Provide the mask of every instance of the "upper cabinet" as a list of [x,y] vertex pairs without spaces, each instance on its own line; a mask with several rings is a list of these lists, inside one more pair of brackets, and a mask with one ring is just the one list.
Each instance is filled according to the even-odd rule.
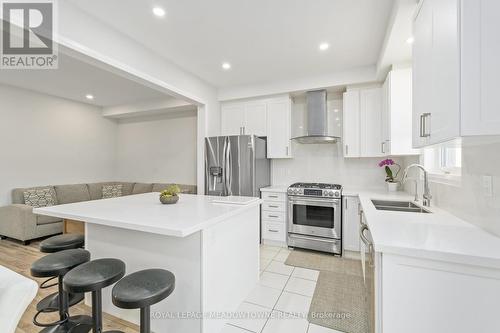
[[421,0],[414,23],[413,68],[413,147],[421,147],[453,139],[460,136],[475,135],[500,135],[500,101],[496,96],[496,81],[500,74],[500,66],[498,62],[500,55],[500,46],[499,37],[500,23],[496,15],[500,10],[500,1],[494,0]]
[[239,135],[250,134],[260,136],[267,136],[267,106],[265,102],[261,101],[251,101],[253,102],[237,103],[229,103],[221,105],[221,135]]
[[411,68],[398,68],[390,71],[382,88],[382,150],[385,155],[397,156],[400,155],[418,155],[421,151],[412,148],[412,72]]
[[377,87],[373,88],[351,89],[344,93],[343,132],[343,143],[344,157],[379,157],[384,155],[382,141],[382,88]]
[[287,95],[273,98],[249,100],[237,102],[221,103],[221,135],[256,135],[262,137],[267,137],[267,158],[292,158],[290,138],[291,140],[291,98]]

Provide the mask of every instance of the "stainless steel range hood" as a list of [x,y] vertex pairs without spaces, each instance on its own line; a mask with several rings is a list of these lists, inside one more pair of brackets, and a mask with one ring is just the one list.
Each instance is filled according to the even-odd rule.
[[329,134],[327,108],[327,94],[326,90],[319,90],[315,91],[308,91],[306,97],[306,114],[307,112],[306,121],[306,131],[305,135],[293,138],[293,140],[303,144],[336,143],[339,137],[330,132]]

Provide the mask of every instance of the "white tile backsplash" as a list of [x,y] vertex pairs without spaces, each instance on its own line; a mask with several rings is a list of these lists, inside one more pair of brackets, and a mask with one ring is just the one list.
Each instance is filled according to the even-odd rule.
[[[461,184],[457,186],[431,182],[431,186],[432,204],[448,211],[458,217],[468,222],[476,225],[500,237],[500,137],[492,137],[466,137],[462,138],[462,171]],[[483,190],[482,183],[483,176],[491,176],[493,185],[491,196]],[[418,157],[411,158],[407,157],[405,163],[419,163]],[[407,188],[408,191],[413,192],[413,186]],[[423,190],[419,189],[419,197]]]
[[[384,158],[352,158],[344,159],[341,142],[334,144],[302,144],[292,141],[292,145],[293,159],[276,159],[272,160],[272,185],[289,185],[295,182],[314,182],[335,183],[340,184],[346,187],[357,188],[383,188],[385,185],[385,173],[383,168],[378,167],[378,162]],[[405,160],[401,158],[393,158],[396,162],[401,163]]]

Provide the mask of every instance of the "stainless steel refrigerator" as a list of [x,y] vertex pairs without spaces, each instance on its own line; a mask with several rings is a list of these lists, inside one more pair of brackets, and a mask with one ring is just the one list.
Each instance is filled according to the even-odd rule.
[[266,156],[266,140],[252,135],[240,135],[238,136],[223,136],[206,138],[205,143],[205,193],[209,195],[226,196],[230,195],[260,197],[260,188],[270,185],[270,161]]

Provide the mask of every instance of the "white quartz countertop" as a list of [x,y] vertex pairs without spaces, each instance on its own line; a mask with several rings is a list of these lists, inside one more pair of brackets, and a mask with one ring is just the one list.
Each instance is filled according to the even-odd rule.
[[[427,214],[377,210],[371,201],[373,199],[390,200],[413,201],[414,197],[404,192],[390,193],[384,190],[376,191],[360,191],[345,189],[345,195],[358,195],[374,242],[375,251],[385,253],[398,254],[437,260],[444,260],[457,263],[500,268],[500,237],[493,235],[474,225],[462,220],[448,212],[436,207],[424,207],[433,213]],[[421,207],[422,201],[415,203]]]
[[159,193],[149,193],[113,198],[39,208],[32,210],[36,214],[45,215],[103,225],[170,236],[184,237],[211,226],[232,216],[239,214],[252,207],[261,203],[260,198],[246,197],[238,197],[237,202],[221,203],[213,202],[221,199],[220,197],[185,194],[181,194],[178,203],[171,205],[162,205],[159,200]]
[[286,185],[273,185],[271,186],[265,187],[260,189],[261,192],[279,192],[286,193],[288,188],[288,186]]

